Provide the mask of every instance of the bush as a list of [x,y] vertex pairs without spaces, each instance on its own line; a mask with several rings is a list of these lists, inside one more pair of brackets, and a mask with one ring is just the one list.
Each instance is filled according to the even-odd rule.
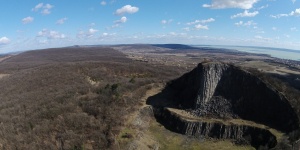
[[113,84],[111,87],[111,91],[113,92],[117,92],[118,88],[119,88],[119,84]]
[[129,81],[129,83],[135,83],[135,81],[136,83],[135,78],[131,78]]

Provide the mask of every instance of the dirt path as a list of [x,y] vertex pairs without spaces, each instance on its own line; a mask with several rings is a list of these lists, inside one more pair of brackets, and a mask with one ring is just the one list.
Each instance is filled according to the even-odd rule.
[[[118,137],[118,141],[121,146],[125,144],[125,149],[134,150],[141,150],[139,149],[148,150],[157,149],[159,148],[159,144],[155,139],[154,137],[146,133],[150,125],[150,121],[154,118],[153,117],[152,107],[146,104],[147,99],[152,96],[157,94],[162,90],[163,86],[162,84],[150,84],[146,86],[151,86],[151,89],[147,90],[145,94],[141,99],[141,101],[142,105],[140,105],[137,111],[136,111],[128,117],[128,121],[126,122],[125,127],[120,133]],[[133,135],[132,139],[126,139],[121,137],[125,135]]]
[[[1,57],[0,59],[0,63],[9,58],[13,56],[4,56],[6,57]],[[0,79],[4,77],[10,75],[8,74],[0,74]]]
[[0,79],[4,77],[10,75],[8,74],[0,74]]
[[13,56],[10,55],[9,56],[1,57],[0,59],[0,63],[9,58]]

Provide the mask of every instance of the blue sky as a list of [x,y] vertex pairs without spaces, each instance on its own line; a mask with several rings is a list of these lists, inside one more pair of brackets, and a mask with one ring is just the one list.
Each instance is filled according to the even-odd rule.
[[263,46],[285,48],[300,50],[300,0],[194,0],[192,1],[180,0],[89,0],[0,0],[0,53],[36,49],[77,45],[112,44],[153,43],[207,44],[214,45]]

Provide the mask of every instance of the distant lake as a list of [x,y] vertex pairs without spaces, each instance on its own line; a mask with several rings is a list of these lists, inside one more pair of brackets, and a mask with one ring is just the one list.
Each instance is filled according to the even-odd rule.
[[281,58],[283,59],[298,60],[299,62],[300,58],[300,50],[295,50],[285,49],[275,48],[263,47],[259,47],[235,46],[229,46],[211,45],[192,45],[195,47],[202,47],[217,48],[230,49],[239,51],[244,52],[254,53],[259,54],[267,54],[273,57]]

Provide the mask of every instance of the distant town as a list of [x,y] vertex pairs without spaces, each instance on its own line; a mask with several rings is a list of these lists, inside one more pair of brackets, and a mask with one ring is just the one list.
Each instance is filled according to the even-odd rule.
[[293,60],[287,59],[274,58],[273,61],[277,63],[281,63],[286,65],[291,68],[293,68],[300,69],[300,61]]

